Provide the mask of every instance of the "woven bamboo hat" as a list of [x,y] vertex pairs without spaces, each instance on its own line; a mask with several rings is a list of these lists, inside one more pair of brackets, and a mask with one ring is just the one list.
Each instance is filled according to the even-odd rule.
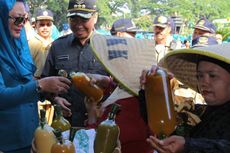
[[139,82],[139,78],[143,69],[149,69],[152,65],[157,63],[155,57],[155,45],[153,41],[144,39],[126,38],[123,37],[107,36],[96,34],[91,37],[90,43],[94,53],[99,60],[104,66],[109,73],[129,92],[135,95],[138,95],[139,88],[140,86]]
[[224,68],[228,70],[230,73],[230,43],[226,43],[228,44],[215,45],[211,45],[206,47],[199,47],[191,49],[182,49],[173,51],[167,54],[166,55],[162,60],[160,64],[160,66],[165,67],[168,71],[172,72],[177,79],[186,85],[187,85],[191,88],[197,91],[197,83],[196,74],[197,62],[199,59],[203,59],[207,58],[212,59],[214,59],[210,61],[214,61],[218,62],[215,64],[222,63],[221,66],[225,65]]

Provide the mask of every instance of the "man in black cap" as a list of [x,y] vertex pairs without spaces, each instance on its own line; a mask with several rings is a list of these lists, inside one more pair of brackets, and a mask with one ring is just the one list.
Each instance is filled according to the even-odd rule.
[[[96,24],[98,16],[96,5],[96,0],[69,0],[68,12],[67,16],[68,18],[70,27],[73,33],[64,36],[54,41],[50,49],[42,75],[44,77],[49,76],[53,76],[58,75],[58,71],[63,69],[68,72],[68,73],[72,71],[79,72],[100,74],[107,75],[107,74],[104,68],[96,58],[93,53],[90,47],[89,40],[90,36],[94,33],[95,30],[94,25]],[[85,95],[81,93],[72,87],[68,94],[56,96],[53,100],[57,103],[61,105],[63,109],[65,114],[69,115],[69,120],[72,126],[84,126],[84,122],[87,118],[86,108],[84,102]]]
[[121,18],[123,19],[119,19],[114,22],[110,31],[111,35],[115,35],[121,37],[127,37],[134,38],[138,29],[134,23],[131,19]]
[[208,20],[204,18],[200,18],[202,19],[198,20],[196,24],[193,32],[192,39],[194,39],[200,36],[212,36],[214,37],[216,32],[216,28],[214,24]]
[[174,42],[172,36],[171,36],[173,25],[173,21],[169,18],[165,16],[160,15],[160,16],[155,17],[153,24],[154,38],[156,45],[155,50],[156,48],[156,57],[158,62],[162,59],[169,50],[176,48],[176,42]]
[[53,21],[53,13],[49,10],[45,9],[41,9],[37,11],[35,18],[35,28],[36,34],[28,41],[30,49],[30,51],[37,69],[34,75],[36,78],[40,78],[42,72],[50,46],[52,42],[53,41],[51,37]]

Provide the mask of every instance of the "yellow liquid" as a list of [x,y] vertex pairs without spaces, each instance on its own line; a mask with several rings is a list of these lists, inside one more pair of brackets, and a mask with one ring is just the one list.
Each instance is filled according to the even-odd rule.
[[148,75],[146,79],[145,93],[147,110],[148,118],[148,122],[149,126],[153,132],[154,133],[158,136],[162,136],[163,135],[168,136],[175,130],[176,124],[176,112],[174,111],[174,107],[168,76],[165,77],[165,79],[162,79],[161,75],[153,75]]
[[53,130],[50,126],[46,125],[45,124],[43,129],[40,128],[42,127],[38,127],[35,132],[34,137],[36,147],[37,151],[37,153],[50,153],[52,145],[56,143],[56,139],[52,131]]
[[92,98],[94,100],[92,101],[99,102],[103,97],[103,90],[97,86],[96,85],[92,86],[90,83],[90,79],[83,73],[79,73],[79,72],[75,74],[74,74],[71,76],[73,84],[78,90],[85,94],[88,98]]

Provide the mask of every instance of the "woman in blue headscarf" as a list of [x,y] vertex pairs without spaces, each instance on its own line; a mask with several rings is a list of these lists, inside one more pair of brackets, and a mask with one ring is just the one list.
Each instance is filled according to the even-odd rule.
[[15,153],[25,153],[29,152],[32,139],[35,128],[38,126],[38,113],[37,102],[42,92],[47,92],[57,94],[62,93],[67,91],[71,82],[67,79],[62,77],[49,77],[39,80],[33,79],[33,74],[35,71],[35,67],[32,61],[28,46],[24,28],[23,27],[26,20],[26,15],[25,6],[23,0],[0,0],[0,125],[0,151]]

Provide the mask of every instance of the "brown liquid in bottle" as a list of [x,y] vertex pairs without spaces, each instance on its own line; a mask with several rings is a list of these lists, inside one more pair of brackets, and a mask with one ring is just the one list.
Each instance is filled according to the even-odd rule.
[[98,102],[103,98],[103,90],[96,85],[91,85],[90,82],[90,78],[84,73],[78,72],[76,73],[74,72],[70,74],[70,76],[72,80],[73,84],[80,92],[84,93],[87,97],[92,99],[93,101]]
[[167,74],[164,70],[159,69],[155,75],[151,74],[148,74],[146,78],[145,93],[147,110],[148,118],[148,122],[149,126],[154,133],[160,138],[167,136],[168,136],[175,130],[176,124],[176,113],[174,110],[174,106],[172,98],[171,88],[170,87],[169,78]]

